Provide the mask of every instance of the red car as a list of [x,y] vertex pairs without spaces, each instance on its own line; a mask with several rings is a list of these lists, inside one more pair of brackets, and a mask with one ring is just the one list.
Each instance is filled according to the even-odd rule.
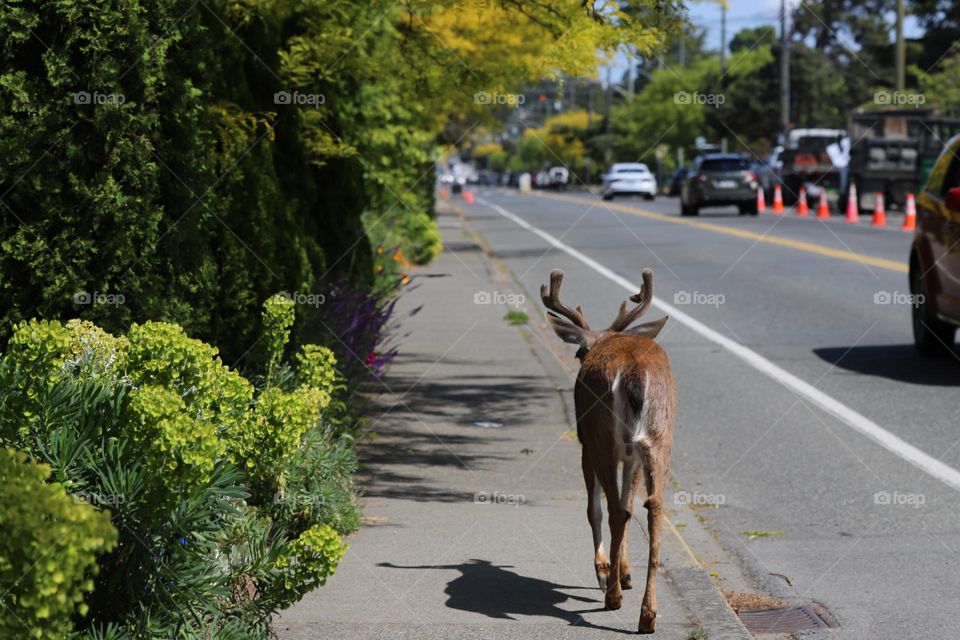
[[957,327],[960,323],[960,136],[955,136],[947,144],[933,168],[926,184],[917,201],[917,229],[910,256],[909,271],[911,293],[917,296],[913,309],[913,330],[916,347],[922,355],[933,355],[948,352],[952,348]]

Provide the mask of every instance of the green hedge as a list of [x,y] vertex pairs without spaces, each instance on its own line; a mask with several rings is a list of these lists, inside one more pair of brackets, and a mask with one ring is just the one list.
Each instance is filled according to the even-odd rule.
[[[180,324],[191,335],[216,344],[229,362],[257,357],[258,303],[277,291],[322,293],[332,272],[370,288],[376,275],[365,216],[376,243],[399,244],[412,262],[429,261],[440,248],[432,213],[432,179],[420,180],[429,164],[428,116],[409,105],[410,78],[402,82],[384,66],[397,63],[385,9],[375,4],[284,1],[267,3],[177,0],[21,0],[0,7],[0,191],[4,202],[0,228],[0,344],[15,323],[28,318],[83,317],[114,333],[150,319]],[[322,105],[277,104],[276,94],[323,95]]]

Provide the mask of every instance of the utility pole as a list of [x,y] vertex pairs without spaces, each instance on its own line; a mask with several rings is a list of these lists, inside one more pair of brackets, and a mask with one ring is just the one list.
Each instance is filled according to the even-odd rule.
[[609,164],[612,157],[612,128],[611,124],[612,114],[612,70],[608,63],[606,71],[605,120],[605,151],[604,158],[606,163]]
[[904,5],[904,0],[898,0],[897,5],[896,38],[896,91],[901,92],[905,91],[905,51],[904,28],[904,16],[905,12]]
[[786,4],[786,0],[781,0],[780,28],[781,30],[781,58],[780,81],[781,113],[781,124],[785,133],[790,124],[790,84],[789,37],[787,31]]
[[721,74],[725,76],[726,70],[726,51],[727,47],[726,34],[727,8],[726,3],[721,3],[721,11],[720,52],[720,62]]

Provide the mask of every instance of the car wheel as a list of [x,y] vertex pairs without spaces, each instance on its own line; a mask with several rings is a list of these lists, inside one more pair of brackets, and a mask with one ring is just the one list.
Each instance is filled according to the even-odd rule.
[[753,202],[748,202],[738,205],[739,215],[757,215],[758,211],[756,201],[751,201]]
[[680,210],[681,216],[687,216],[691,215],[689,206],[681,200],[680,206]]
[[613,200],[614,196],[613,192],[608,192],[603,194],[602,199],[606,201],[608,201]]
[[644,194],[644,199],[647,201],[652,201],[655,199],[655,195],[653,194]]
[[911,271],[911,291],[918,298],[912,307],[912,325],[915,344],[917,351],[923,356],[939,356],[951,352],[957,328],[942,321],[936,317],[929,303],[929,298],[924,281],[917,268]]

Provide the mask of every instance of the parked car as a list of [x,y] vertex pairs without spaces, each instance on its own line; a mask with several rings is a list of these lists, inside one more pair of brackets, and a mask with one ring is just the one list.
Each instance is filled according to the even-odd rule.
[[667,193],[668,196],[678,196],[680,193],[680,189],[682,182],[689,172],[689,168],[685,167],[678,168],[673,175],[670,182]]
[[550,187],[557,190],[564,190],[568,187],[570,180],[570,173],[567,168],[560,166],[554,166],[549,169]]
[[931,170],[929,177],[917,200],[917,227],[910,254],[909,265],[910,290],[913,295],[912,314],[913,333],[916,347],[922,355],[934,355],[948,352],[953,346],[957,327],[960,323],[960,158],[960,134],[949,141]]
[[609,171],[602,176],[602,196],[604,200],[611,200],[618,195],[642,195],[648,200],[654,200],[657,190],[657,184],[656,179],[644,163],[616,163],[611,166]]
[[680,190],[681,214],[685,216],[697,215],[702,207],[736,205],[741,215],[750,214],[757,215],[757,202],[756,197],[758,184],[756,175],[751,171],[749,162],[742,155],[717,153],[700,155],[694,161],[687,176],[683,179]]

